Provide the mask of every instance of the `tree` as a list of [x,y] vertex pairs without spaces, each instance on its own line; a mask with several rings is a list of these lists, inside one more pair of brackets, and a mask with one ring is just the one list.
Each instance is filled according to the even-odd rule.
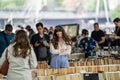
[[110,16],[112,20],[117,17],[120,17],[120,3],[115,9],[110,12]]
[[62,4],[62,2],[63,0],[48,0],[47,5],[48,10],[54,10],[56,8],[64,6]]
[[[95,11],[96,10],[97,0],[85,0],[84,2],[84,6],[83,6],[86,12],[87,11]],[[104,10],[104,5],[103,0],[100,0],[100,10]]]
[[21,8],[23,8],[21,7],[25,4],[26,0],[0,0],[0,10],[17,10]]

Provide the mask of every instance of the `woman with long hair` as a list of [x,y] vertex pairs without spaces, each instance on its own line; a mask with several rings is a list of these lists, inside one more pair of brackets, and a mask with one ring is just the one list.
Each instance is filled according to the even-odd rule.
[[53,40],[52,38],[50,45],[50,50],[52,54],[51,62],[50,67],[53,68],[65,68],[69,67],[68,57],[67,54],[68,56],[71,52],[71,45],[72,43],[68,36],[65,32],[63,28],[60,26],[56,26],[55,29],[53,36]]
[[13,43],[8,46],[3,53],[3,54],[0,60],[0,65],[2,65],[6,58],[5,56],[6,54],[6,50],[8,53],[8,54],[7,58],[9,63],[9,67],[7,75],[7,80],[32,80],[31,68],[36,68],[37,66],[37,62],[35,54],[33,49],[30,44],[27,34],[24,30],[18,30],[18,32],[17,30],[14,38]]

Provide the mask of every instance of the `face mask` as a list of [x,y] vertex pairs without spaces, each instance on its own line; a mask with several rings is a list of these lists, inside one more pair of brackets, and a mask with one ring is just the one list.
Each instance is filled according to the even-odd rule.
[[44,32],[44,34],[49,34],[46,32]]

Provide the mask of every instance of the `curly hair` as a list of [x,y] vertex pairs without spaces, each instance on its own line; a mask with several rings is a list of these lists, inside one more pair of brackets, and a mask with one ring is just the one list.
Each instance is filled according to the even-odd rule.
[[65,42],[65,44],[70,45],[72,45],[72,41],[71,40],[66,33],[62,26],[56,26],[54,31],[53,38],[51,41],[51,42],[56,50],[58,47],[58,37],[56,33],[58,32],[62,32],[62,37]]

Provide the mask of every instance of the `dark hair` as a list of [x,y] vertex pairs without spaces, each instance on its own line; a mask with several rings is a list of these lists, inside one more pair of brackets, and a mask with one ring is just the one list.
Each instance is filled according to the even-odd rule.
[[18,25],[18,28],[23,29],[24,29],[24,27],[20,25]]
[[98,25],[100,24],[96,22],[95,24],[94,22],[94,26],[97,25]]
[[5,29],[5,30],[12,31],[13,29],[12,25],[10,24],[6,24]]
[[45,29],[48,33],[49,31],[47,27],[46,27],[44,27],[44,31]]
[[51,41],[55,49],[59,48],[58,47],[58,37],[56,33],[58,32],[62,32],[62,35],[63,39],[67,45],[71,45],[72,43],[70,39],[64,30],[62,26],[56,26],[54,32],[52,41]]
[[25,29],[28,31],[33,31],[34,32],[30,25],[27,25]]
[[[14,47],[13,45],[14,51],[13,55],[16,57],[21,57],[26,58],[26,55],[27,57],[30,53],[28,55],[28,50],[32,51],[31,50],[31,48],[29,40],[27,34],[24,30],[20,30],[16,31],[16,32],[13,43],[15,43]],[[21,49],[21,51],[19,54],[19,49]]]
[[119,22],[120,21],[120,17],[119,19],[118,17],[114,19],[113,22],[116,23],[114,22]]
[[28,30],[32,28],[30,27],[32,26],[28,25],[24,28]]
[[89,34],[87,29],[83,29],[82,32],[82,34],[87,35]]
[[40,22],[36,24],[36,29],[39,25],[40,26],[43,28],[43,23]]

